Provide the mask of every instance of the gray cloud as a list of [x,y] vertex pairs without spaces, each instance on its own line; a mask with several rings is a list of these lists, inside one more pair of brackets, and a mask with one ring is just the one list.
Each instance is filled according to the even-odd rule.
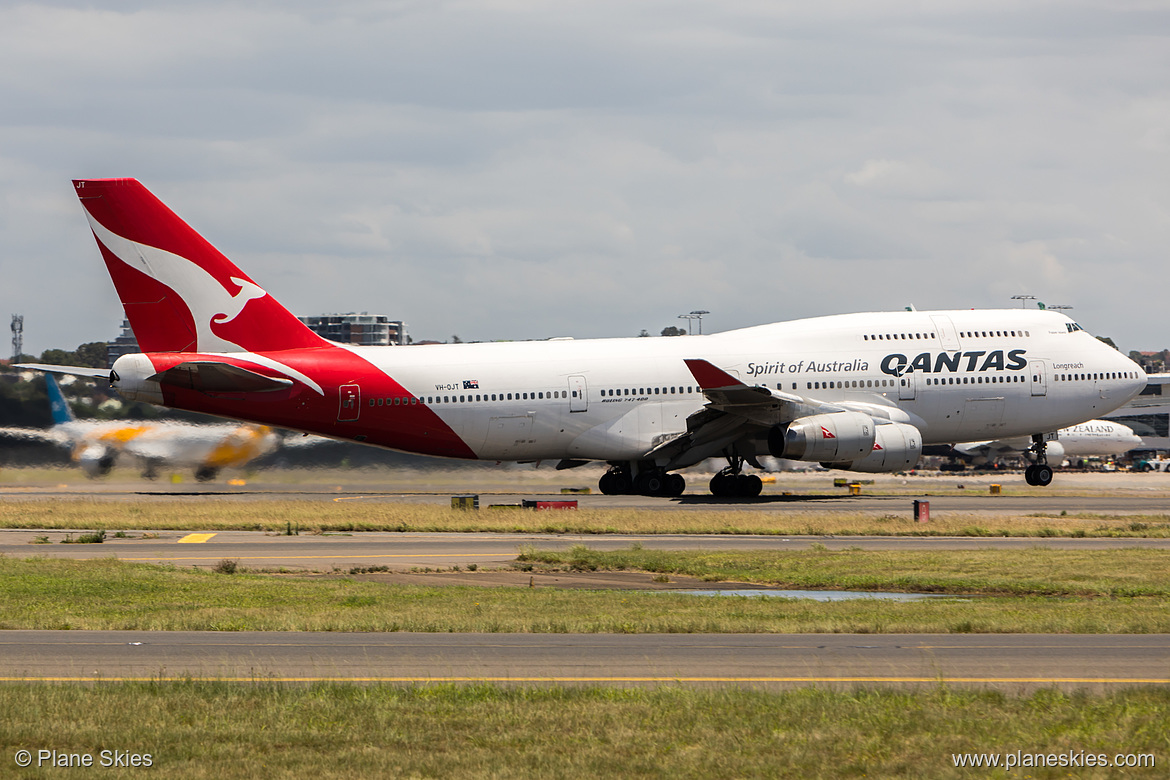
[[750,3],[254,3],[244,7],[173,0],[107,11],[64,1],[0,9],[0,253],[3,311],[25,313],[27,351],[112,337],[120,311],[68,181],[79,176],[136,176],[297,314],[366,309],[404,318],[417,338],[509,338],[629,335],[678,323],[677,313],[708,308],[707,328],[725,329],[781,319],[872,309],[1008,306],[1017,292],[1072,305],[1083,325],[1129,348],[1164,347],[1138,291],[1158,275],[1170,236],[1168,199],[1170,12],[1157,3],[961,2],[930,11],[908,2]]

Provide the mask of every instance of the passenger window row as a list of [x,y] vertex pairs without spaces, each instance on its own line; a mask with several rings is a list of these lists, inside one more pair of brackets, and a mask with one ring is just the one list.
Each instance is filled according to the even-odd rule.
[[670,387],[603,389],[600,391],[601,397],[636,396],[689,394],[693,394],[697,388],[692,386],[684,387],[680,386],[676,387]]
[[[958,334],[962,338],[1009,338],[1028,337],[1030,332],[1022,330],[996,330],[992,331],[965,331]],[[916,340],[937,339],[936,333],[925,333],[863,334],[863,340],[869,341],[884,340]]]
[[[512,393],[447,395],[426,397],[424,402],[428,405],[451,403],[470,403],[495,402],[507,400],[546,400],[568,398],[568,391],[531,391]],[[369,399],[369,406],[383,406],[416,405],[423,399],[412,397],[379,397]],[[575,398],[577,391],[572,391]]]
[[927,385],[987,384],[998,383],[1016,383],[1024,381],[1024,376],[1016,374],[1002,375],[985,375],[950,377],[927,377]]
[[1093,373],[1059,374],[1055,377],[1057,381],[1092,381],[1118,379],[1133,379],[1137,378],[1137,372],[1095,372]]

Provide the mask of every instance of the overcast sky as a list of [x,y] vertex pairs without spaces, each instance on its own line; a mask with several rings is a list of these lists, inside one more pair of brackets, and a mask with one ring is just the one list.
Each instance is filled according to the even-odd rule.
[[114,338],[123,315],[69,181],[74,178],[135,176],[296,315],[363,310],[405,320],[415,340],[627,336],[687,324],[676,315],[705,308],[704,331],[853,311],[1013,306],[1016,293],[1067,306],[1084,327],[1129,351],[1170,345],[1164,309],[1170,278],[1170,7],[1164,2],[1023,0],[803,2],[523,2],[234,2],[152,0],[145,2],[3,4],[0,18],[0,316],[25,315],[25,352]]

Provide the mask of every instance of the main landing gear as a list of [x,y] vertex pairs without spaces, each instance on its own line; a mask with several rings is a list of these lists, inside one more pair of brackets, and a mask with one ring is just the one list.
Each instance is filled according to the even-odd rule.
[[749,498],[759,496],[762,490],[762,481],[758,475],[748,475],[742,473],[744,458],[737,455],[727,455],[729,466],[714,475],[709,484],[710,492],[717,497],[742,497]]
[[685,479],[677,473],[669,473],[659,468],[652,468],[640,471],[636,476],[631,476],[631,469],[625,465],[613,466],[599,479],[599,488],[604,495],[619,495],[634,494],[650,496],[676,497],[682,495],[686,486]]
[[1025,481],[1032,486],[1047,486],[1053,481],[1053,469],[1047,464],[1046,451],[1046,445],[1042,434],[1034,434],[1032,438],[1034,443],[1033,448],[1036,455],[1037,462],[1027,467],[1025,471]]

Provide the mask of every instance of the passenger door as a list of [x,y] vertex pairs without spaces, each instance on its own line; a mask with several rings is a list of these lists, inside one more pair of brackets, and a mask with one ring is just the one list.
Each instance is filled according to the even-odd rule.
[[569,392],[569,410],[571,413],[580,412],[586,412],[588,408],[587,384],[584,376],[575,375],[568,378]]
[[355,384],[340,385],[339,392],[339,409],[337,418],[339,422],[355,421],[359,419],[361,399],[359,385]]
[[1031,394],[1033,397],[1046,396],[1047,389],[1046,378],[1046,370],[1044,361],[1040,360],[1033,360],[1029,362],[1029,369],[1031,376]]

